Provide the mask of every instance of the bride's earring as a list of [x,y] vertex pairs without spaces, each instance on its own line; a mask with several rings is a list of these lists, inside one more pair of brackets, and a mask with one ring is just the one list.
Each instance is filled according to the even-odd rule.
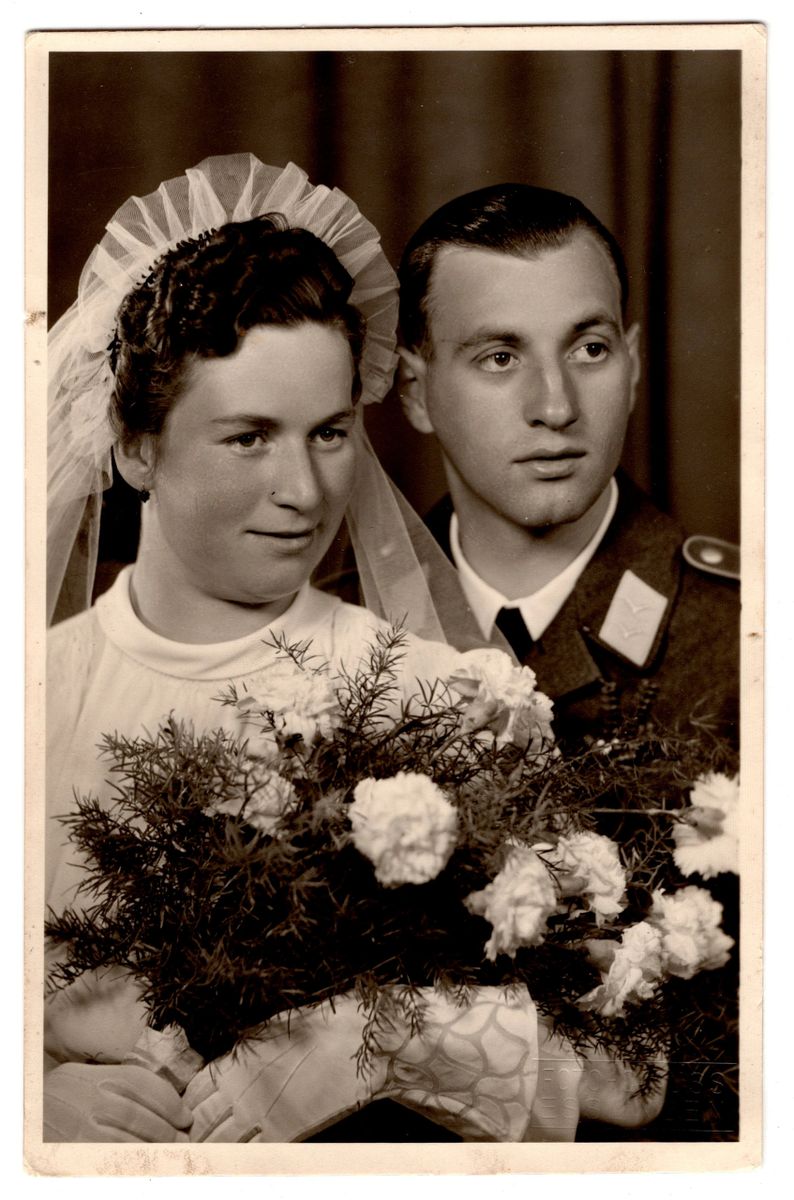
[[118,472],[137,497],[141,504],[145,504],[150,498],[152,485],[156,476],[156,449],[153,438],[149,434],[125,443],[120,441],[113,446],[114,459]]

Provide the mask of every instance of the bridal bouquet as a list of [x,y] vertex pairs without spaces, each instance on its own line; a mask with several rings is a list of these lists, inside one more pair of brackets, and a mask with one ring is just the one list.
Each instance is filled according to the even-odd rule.
[[422,1029],[422,989],[432,985],[463,1004],[475,986],[527,987],[536,1007],[575,1048],[602,1049],[638,1070],[641,1088],[653,1088],[673,1024],[693,1019],[687,995],[694,975],[726,965],[733,941],[721,928],[722,906],[701,883],[736,868],[737,785],[730,753],[705,730],[665,737],[637,724],[568,758],[554,749],[551,704],[535,687],[534,674],[491,649],[461,655],[459,669],[400,704],[395,703],[403,634],[395,628],[376,635],[367,658],[354,673],[334,675],[304,647],[279,646],[279,661],[264,695],[228,689],[218,700],[237,709],[239,732],[198,733],[172,713],[151,737],[105,736],[103,750],[116,791],[111,805],[84,796],[64,822],[87,864],[83,907],[48,916],[47,934],[64,949],[49,986],[65,987],[85,971],[115,964],[137,978],[154,1029],[178,1025],[199,1055],[212,1060],[263,1029],[270,1018],[352,992],[366,1013],[359,1063],[363,1070],[396,1006],[413,1029]]

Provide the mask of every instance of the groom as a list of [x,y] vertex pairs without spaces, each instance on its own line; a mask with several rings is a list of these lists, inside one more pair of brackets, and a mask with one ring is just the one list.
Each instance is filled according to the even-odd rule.
[[712,538],[686,538],[675,523],[655,507],[618,468],[640,371],[639,328],[625,323],[627,280],[623,256],[613,237],[578,200],[546,189],[507,183],[455,198],[429,217],[409,241],[401,262],[402,400],[412,426],[439,439],[449,492],[426,519],[431,531],[458,568],[463,589],[485,637],[498,628],[554,701],[558,736],[576,740],[603,727],[605,714],[649,715],[668,728],[689,718],[706,721],[736,740],[738,709],[738,550]]

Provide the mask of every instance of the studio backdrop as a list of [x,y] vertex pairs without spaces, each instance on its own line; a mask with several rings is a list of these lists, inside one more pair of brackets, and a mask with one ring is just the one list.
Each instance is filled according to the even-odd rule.
[[[438,205],[457,195],[492,183],[514,181],[554,188],[578,196],[613,231],[625,250],[630,276],[629,318],[642,327],[643,377],[623,462],[634,478],[691,531],[739,539],[740,210],[741,61],[739,51],[547,51],[471,52],[211,52],[55,53],[50,56],[49,157],[49,323],[53,323],[75,298],[80,270],[112,213],[131,194],[144,194],[209,155],[248,150],[268,164],[298,163],[312,180],[347,191],[381,232],[386,253],[395,266],[408,236]],[[391,475],[421,512],[445,490],[434,442],[407,426],[395,394],[367,419],[374,443]],[[118,545],[103,547],[106,558],[134,557],[134,517],[119,526]]]

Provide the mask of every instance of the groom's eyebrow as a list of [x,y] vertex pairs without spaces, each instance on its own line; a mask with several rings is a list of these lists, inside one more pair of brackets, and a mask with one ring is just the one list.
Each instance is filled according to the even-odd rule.
[[454,344],[456,350],[463,351],[491,343],[504,345],[517,349],[523,342],[522,336],[516,332],[501,328],[481,327],[463,340],[451,339],[446,339]]

